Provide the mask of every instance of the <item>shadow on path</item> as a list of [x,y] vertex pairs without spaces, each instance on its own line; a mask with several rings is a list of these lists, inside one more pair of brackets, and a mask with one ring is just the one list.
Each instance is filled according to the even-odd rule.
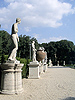
[[67,98],[61,100],[75,100],[75,97],[69,97]]

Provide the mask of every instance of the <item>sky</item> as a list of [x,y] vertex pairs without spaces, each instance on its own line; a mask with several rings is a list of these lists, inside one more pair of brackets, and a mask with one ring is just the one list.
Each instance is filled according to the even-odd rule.
[[13,25],[16,21],[16,18],[21,18],[21,22],[18,26],[18,31],[19,29],[18,35],[25,35],[33,37],[35,37],[39,43],[48,43],[52,41],[57,42],[55,41],[66,40],[72,41],[75,45],[75,0],[0,0],[0,22],[1,26],[0,30],[4,30],[11,34],[12,23]]

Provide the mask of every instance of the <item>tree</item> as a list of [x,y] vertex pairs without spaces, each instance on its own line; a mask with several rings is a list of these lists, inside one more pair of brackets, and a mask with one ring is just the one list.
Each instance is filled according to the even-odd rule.
[[58,60],[62,63],[64,61],[66,61],[67,64],[73,63],[75,59],[75,47],[73,42],[65,40],[60,40],[62,41],[56,42],[57,54],[57,56]]
[[29,48],[30,36],[23,35],[25,36],[20,35],[19,38],[19,43],[18,56],[22,58],[27,58],[28,60],[29,56]]
[[3,54],[7,55],[9,53],[9,49],[11,44],[11,37],[8,32],[7,32],[3,30],[4,31],[0,31],[0,50]]

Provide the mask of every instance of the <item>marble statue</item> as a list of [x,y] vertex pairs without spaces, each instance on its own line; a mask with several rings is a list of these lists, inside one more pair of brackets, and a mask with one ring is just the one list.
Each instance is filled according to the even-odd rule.
[[47,65],[47,52],[45,50],[46,56],[44,60],[44,61]]
[[57,61],[57,66],[59,66],[59,61]]
[[51,58],[49,61],[49,64],[51,64]]
[[18,46],[19,38],[17,32],[18,34],[18,24],[22,23],[21,22],[21,20],[22,19],[18,18],[16,20],[16,24],[15,22],[12,26],[12,32],[11,36],[12,40],[12,47],[11,45],[12,49],[8,59],[10,61],[18,61],[16,59],[17,49],[18,51]]
[[65,65],[65,60],[63,63],[64,67]]
[[36,61],[36,52],[35,45],[35,41],[33,41],[32,44],[33,56],[32,60],[35,61]]
[[52,67],[52,62],[50,58],[49,62],[49,66]]

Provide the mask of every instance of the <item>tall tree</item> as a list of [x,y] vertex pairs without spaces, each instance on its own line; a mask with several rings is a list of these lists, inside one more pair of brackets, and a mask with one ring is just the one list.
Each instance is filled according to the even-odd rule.
[[11,37],[8,32],[7,32],[3,30],[4,31],[0,31],[0,50],[2,53],[7,55],[9,52],[11,41]]

